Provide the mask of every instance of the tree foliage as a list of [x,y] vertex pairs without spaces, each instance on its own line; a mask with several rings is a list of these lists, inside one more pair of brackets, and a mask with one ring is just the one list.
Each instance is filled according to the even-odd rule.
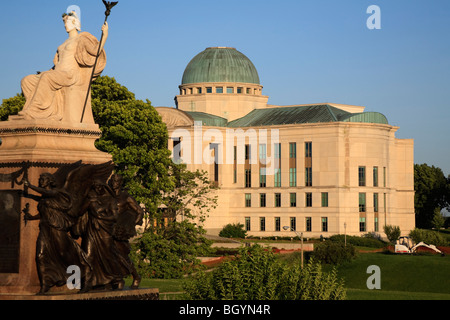
[[223,227],[219,234],[220,237],[229,238],[238,238],[242,239],[246,237],[247,233],[247,232],[244,228],[243,224],[238,223],[236,224],[227,224],[227,225]]
[[433,218],[435,213],[435,209],[439,207],[439,210],[448,206],[450,201],[450,194],[449,179],[447,179],[441,169],[433,166],[429,166],[426,164],[415,164],[414,169],[415,206],[416,220],[416,226],[419,228],[433,228]]

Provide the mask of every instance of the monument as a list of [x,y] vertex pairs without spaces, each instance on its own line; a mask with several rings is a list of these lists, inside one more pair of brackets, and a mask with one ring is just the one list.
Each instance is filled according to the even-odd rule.
[[[92,81],[101,74],[106,65],[105,45],[109,30],[107,19],[116,3],[103,1],[106,9],[100,42],[91,33],[81,32],[81,24],[75,11],[63,14],[63,22],[69,38],[60,45],[54,58],[54,67],[50,70],[23,78],[21,85],[26,101],[22,111],[0,124],[0,300],[15,297],[30,297],[39,293],[44,299],[61,287],[67,291],[68,267],[78,267],[82,276],[81,292],[90,292],[96,288],[124,290],[123,278],[127,275],[133,275],[133,290],[139,286],[140,279],[128,256],[129,251],[130,225],[134,227],[142,221],[142,210],[137,203],[122,190],[119,177],[113,175],[114,167],[110,155],[96,149],[95,141],[101,137],[101,131],[93,118],[90,94]],[[154,299],[158,294],[157,290],[140,294]],[[115,296],[107,295],[111,300]],[[120,294],[122,298],[128,294]]]

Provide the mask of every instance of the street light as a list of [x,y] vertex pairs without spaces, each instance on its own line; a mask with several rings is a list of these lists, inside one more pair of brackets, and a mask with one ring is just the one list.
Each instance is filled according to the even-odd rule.
[[301,268],[303,269],[304,262],[303,245],[303,233],[304,232],[300,233],[292,228],[288,226],[284,226],[283,229],[286,231],[292,231],[300,238],[301,242]]

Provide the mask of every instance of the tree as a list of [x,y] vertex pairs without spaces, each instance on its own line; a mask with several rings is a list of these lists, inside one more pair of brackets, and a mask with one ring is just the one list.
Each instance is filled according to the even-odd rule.
[[433,215],[432,223],[433,227],[437,229],[438,231],[444,226],[445,220],[445,219],[442,214],[440,209],[438,208],[436,208],[434,212],[434,217]]
[[384,231],[388,239],[391,243],[395,243],[398,238],[399,240],[400,234],[401,236],[401,231],[399,226],[386,225],[382,228],[384,228]]
[[436,167],[425,164],[420,165],[416,164],[414,167],[415,202],[416,224],[417,228],[431,228],[435,209],[439,208],[439,210],[449,205],[450,199],[449,200],[448,182],[441,169]]
[[10,115],[17,115],[19,111],[21,111],[23,107],[25,104],[25,98],[23,94],[17,94],[17,95],[11,98],[7,99],[3,99],[2,104],[0,108],[0,121],[6,121]]

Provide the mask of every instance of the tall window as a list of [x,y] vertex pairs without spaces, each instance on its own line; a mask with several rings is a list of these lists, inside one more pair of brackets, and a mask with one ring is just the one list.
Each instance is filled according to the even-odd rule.
[[281,218],[279,217],[275,217],[275,231],[280,231],[281,229]]
[[373,196],[374,212],[377,213],[379,212],[379,198],[378,193],[374,193]]
[[379,232],[379,227],[378,216],[377,214],[374,218],[374,230],[375,232]]
[[328,194],[329,193],[325,192],[321,194],[321,199],[322,207],[328,207]]
[[361,166],[358,168],[358,172],[359,186],[366,186],[366,168]]
[[276,159],[280,159],[281,157],[281,144],[279,143],[275,143],[274,146],[274,158]]
[[296,207],[297,205],[297,194],[295,193],[290,193],[290,207]]
[[312,193],[306,193],[306,207],[312,207]]
[[312,230],[312,217],[306,217],[305,220],[305,229],[307,232],[311,232]]
[[251,231],[251,219],[250,217],[246,217],[245,220],[245,230],[247,231]]
[[290,168],[289,171],[289,183],[290,187],[296,187],[297,185],[297,179],[296,168]]
[[383,187],[386,187],[386,179],[387,181],[386,172],[386,167],[383,167]]
[[289,158],[291,158],[292,159],[297,157],[296,154],[297,154],[296,147],[296,143],[290,143],[289,146]]
[[305,186],[312,186],[312,169],[311,167],[307,167],[306,169],[305,167]]
[[323,217],[321,218],[322,224],[322,230],[323,232],[327,232],[328,230],[328,219],[327,217]]
[[247,194],[249,193],[245,194],[245,207],[251,207],[251,194]]
[[359,220],[359,226],[360,232],[365,232],[366,230],[366,218],[364,217],[360,217]]
[[305,158],[311,158],[312,156],[312,142],[306,142],[305,145]]
[[373,185],[374,187],[378,187],[378,167],[374,167],[373,170]]
[[251,145],[247,145],[249,144],[245,145],[245,160],[251,160]]
[[267,178],[266,173],[266,168],[260,168],[259,180],[260,186],[261,188],[266,187],[266,182]]
[[260,231],[265,231],[266,229],[265,217],[260,217]]
[[275,193],[275,207],[281,207],[281,193]]
[[281,169],[279,168],[274,169],[275,173],[274,171],[274,187],[281,187]]
[[297,227],[296,229],[296,217],[291,217],[290,220],[290,226],[291,230],[292,230],[296,231]]
[[359,212],[366,212],[366,194],[364,193],[359,193]]
[[176,163],[180,162],[181,158],[181,138],[173,138],[173,162]]
[[259,159],[260,159],[262,164],[266,164],[266,159],[267,155],[266,144],[260,144],[259,147]]
[[260,194],[260,207],[262,207],[262,208],[266,207],[266,195],[267,194],[264,193]]
[[245,187],[247,188],[251,188],[251,169],[245,169]]

